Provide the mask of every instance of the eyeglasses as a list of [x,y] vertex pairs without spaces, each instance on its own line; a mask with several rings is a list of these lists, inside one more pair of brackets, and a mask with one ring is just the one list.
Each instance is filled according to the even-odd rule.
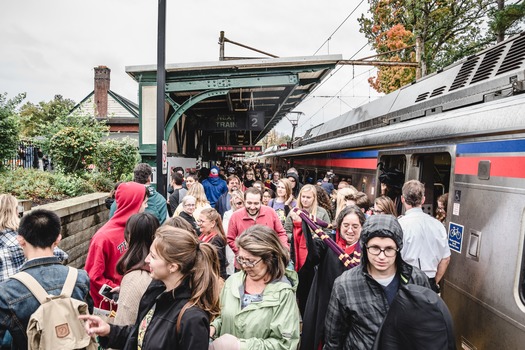
[[387,257],[394,257],[399,250],[394,248],[388,247],[384,249],[379,248],[381,247],[375,246],[369,246],[371,247],[366,247],[366,248],[370,254],[377,256],[379,256],[382,252]]
[[237,256],[236,259],[237,262],[241,265],[248,268],[252,268],[256,266],[261,260],[262,262],[262,258],[254,262],[249,260],[247,260],[241,257]]
[[195,204],[184,204],[185,207],[195,207]]
[[296,180],[294,179],[289,179],[290,182],[294,182],[295,184]]
[[240,206],[238,205],[243,205],[243,202],[241,201],[237,202],[234,202],[235,205]]
[[384,211],[377,209],[378,210],[374,209],[372,210],[374,214],[383,214],[384,212]]

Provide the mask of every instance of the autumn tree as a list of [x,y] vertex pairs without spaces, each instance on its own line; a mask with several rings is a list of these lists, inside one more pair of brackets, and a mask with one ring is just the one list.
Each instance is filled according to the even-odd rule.
[[[362,16],[359,20],[361,29],[378,54],[384,53],[416,44],[416,38],[419,37],[421,44],[421,69],[423,75],[433,72],[465,56],[479,51],[483,46],[481,29],[483,21],[486,17],[492,1],[484,0],[369,0],[371,17]],[[380,92],[390,92],[414,80],[415,74],[415,68],[393,67],[380,67],[378,76],[371,81],[373,87]],[[382,59],[389,61],[415,61],[414,49],[385,54]]]

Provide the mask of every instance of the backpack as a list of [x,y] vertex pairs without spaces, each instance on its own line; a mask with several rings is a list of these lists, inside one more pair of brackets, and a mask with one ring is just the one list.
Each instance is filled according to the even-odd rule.
[[89,315],[88,307],[85,302],[72,298],[71,295],[75,286],[78,274],[78,270],[69,266],[69,271],[60,295],[55,296],[50,294],[40,285],[38,281],[29,274],[25,272],[20,272],[10,277],[19,281],[26,286],[41,304],[37,309],[30,317],[27,328],[28,344],[28,349],[33,350],[69,350],[76,349],[97,350],[98,346],[94,338],[90,337],[85,330],[83,321],[78,319],[78,315]]

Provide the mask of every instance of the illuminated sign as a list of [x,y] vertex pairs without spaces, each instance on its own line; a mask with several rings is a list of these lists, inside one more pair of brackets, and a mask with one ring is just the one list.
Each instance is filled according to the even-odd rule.
[[242,152],[261,152],[262,150],[262,146],[250,145],[217,145],[216,147],[216,151],[219,152],[237,152],[235,153]]

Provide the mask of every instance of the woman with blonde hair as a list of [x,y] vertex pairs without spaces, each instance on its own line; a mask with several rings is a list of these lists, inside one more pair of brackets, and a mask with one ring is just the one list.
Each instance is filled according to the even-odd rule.
[[[234,191],[230,193],[230,199],[231,209],[225,212],[223,218],[223,228],[225,233],[227,233],[230,219],[233,213],[234,212],[244,207],[244,195],[242,191],[238,190],[234,190]],[[235,255],[232,250],[228,243],[225,248],[226,254],[226,258],[228,263],[226,269],[226,273],[231,276],[235,271],[234,265],[234,261]]]
[[[353,200],[352,199],[353,196],[355,202],[355,196],[356,196],[358,192],[356,188],[352,186],[351,186],[343,188],[337,190],[335,218],[337,218],[338,217],[340,212],[347,206],[349,200]],[[352,203],[350,204],[356,204],[354,203],[356,202]]]
[[135,324],[125,326],[109,325],[97,316],[80,316],[85,322],[86,331],[91,335],[98,335],[100,346],[129,350],[141,349],[208,350],[210,329],[209,324],[220,312],[219,301],[219,273],[218,258],[215,248],[210,244],[200,242],[191,232],[165,225],[158,229],[146,260],[150,267],[150,274],[153,280],[141,300],[138,315]]
[[202,209],[198,222],[201,234],[200,233],[199,239],[201,242],[213,244],[217,250],[220,266],[220,275],[224,280],[228,277],[226,270],[227,263],[225,250],[226,242],[226,236],[224,231],[221,217],[217,210],[210,208]]
[[268,206],[272,208],[276,211],[277,215],[281,221],[281,224],[285,225],[284,224],[287,217],[292,208],[294,208],[297,204],[292,192],[292,183],[287,179],[281,179],[277,181],[276,190],[276,197],[272,199],[268,202]]
[[[20,220],[18,216],[18,200],[10,194],[0,194],[0,283],[18,272],[20,268],[26,260],[22,249],[17,239],[19,224]],[[57,246],[54,250],[54,255],[62,262],[68,259],[68,255]]]
[[387,214],[392,215],[397,218],[397,211],[396,211],[394,203],[390,197],[386,196],[379,196],[381,197],[377,197],[374,201],[373,212],[375,214]]
[[[284,227],[287,234],[291,238],[290,251],[294,266],[299,276],[299,286],[297,292],[297,297],[301,314],[303,316],[310,288],[315,272],[315,265],[311,263],[308,257],[307,240],[305,235],[311,235],[310,229],[307,225],[295,211],[291,211],[286,219]],[[307,184],[302,187],[299,193],[299,199],[297,207],[310,214],[318,219],[328,223],[330,222],[330,217],[326,210],[318,205],[317,198],[317,188],[313,185]],[[326,234],[330,234],[331,230],[327,228],[324,230]]]
[[242,344],[242,349],[271,349],[296,350],[299,342],[299,328],[300,322],[295,293],[298,284],[296,271],[285,269],[289,262],[289,254],[280,241],[275,231],[263,225],[254,225],[249,228],[235,240],[239,250],[236,259],[242,269],[228,278],[221,294],[221,314],[212,323],[210,329],[210,336],[215,339],[209,349],[218,350],[227,350],[240,349]]
[[[205,195],[204,188],[201,183],[195,182],[188,191],[187,196],[191,196],[195,198],[195,209],[192,215],[197,220],[199,219],[200,213],[203,209],[207,208],[211,208],[210,204]],[[174,216],[178,216],[183,209],[183,204],[181,202],[175,211]]]

